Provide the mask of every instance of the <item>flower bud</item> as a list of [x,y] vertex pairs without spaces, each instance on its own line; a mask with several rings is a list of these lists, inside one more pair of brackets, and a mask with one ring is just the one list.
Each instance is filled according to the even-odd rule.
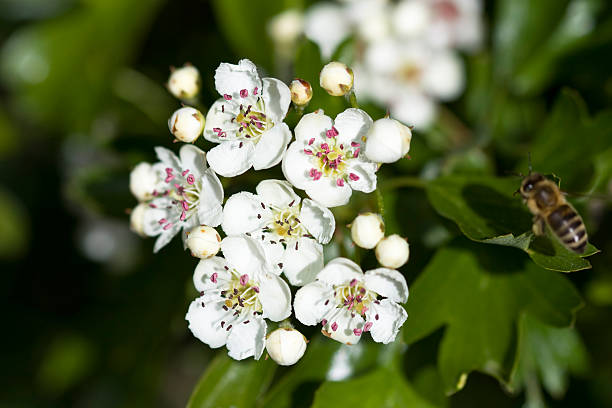
[[307,346],[307,340],[300,332],[292,328],[279,328],[268,335],[266,339],[266,349],[269,356],[278,364],[284,366],[294,365],[304,354]]
[[132,209],[130,216],[130,229],[137,234],[142,237],[146,237],[144,230],[144,214],[148,204],[143,203],[139,203],[136,207]]
[[205,119],[201,112],[191,107],[183,107],[174,112],[168,122],[169,129],[174,136],[179,140],[186,143],[192,143],[202,134],[205,123]]
[[342,96],[347,94],[352,89],[354,77],[352,69],[348,67],[343,63],[334,61],[329,63],[322,68],[320,75],[320,86],[333,96]]
[[358,246],[367,249],[373,249],[384,236],[384,225],[381,215],[374,213],[365,213],[357,216],[351,224],[351,236],[354,243]]
[[376,247],[375,253],[378,261],[382,266],[389,268],[396,269],[404,265],[408,261],[409,255],[409,246],[406,240],[398,235],[394,234],[386,237],[381,240]]
[[290,85],[291,97],[292,101],[295,105],[302,106],[306,105],[311,100],[312,96],[312,88],[309,82],[301,79],[294,79]]
[[160,181],[158,173],[152,165],[146,162],[141,162],[130,172],[130,190],[136,199],[142,202],[153,198],[153,194],[159,181]]
[[185,234],[187,234],[186,245],[190,249],[192,256],[204,259],[215,255],[219,252],[221,239],[217,231],[213,228],[205,225],[201,225],[194,228],[190,231]]
[[295,9],[289,9],[277,15],[270,19],[267,27],[269,35],[276,44],[283,47],[293,47],[303,31],[304,19],[302,12]]
[[368,159],[374,162],[381,163],[391,163],[396,161],[405,156],[409,151],[412,134],[410,128],[404,125],[398,121],[390,118],[383,118],[375,121],[368,131],[365,148],[365,154]]
[[172,71],[167,84],[168,89],[176,98],[183,99],[192,99],[199,93],[201,82],[199,71],[192,65],[187,64],[182,67]]

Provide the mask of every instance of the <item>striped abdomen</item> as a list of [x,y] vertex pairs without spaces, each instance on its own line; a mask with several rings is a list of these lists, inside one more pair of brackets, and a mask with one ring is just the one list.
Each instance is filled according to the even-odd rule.
[[567,204],[563,204],[550,213],[547,218],[548,224],[563,244],[569,249],[580,254],[584,252],[587,242],[587,233],[583,222],[581,218],[573,208]]

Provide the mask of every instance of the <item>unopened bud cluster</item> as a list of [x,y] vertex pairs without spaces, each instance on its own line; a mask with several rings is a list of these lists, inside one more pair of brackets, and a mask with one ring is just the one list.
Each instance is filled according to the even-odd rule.
[[376,248],[375,252],[377,260],[382,266],[393,269],[396,269],[402,266],[408,261],[409,255],[409,245],[405,239],[396,234],[384,237],[384,223],[380,214],[372,213],[365,213],[357,216],[350,225],[351,231],[351,237],[354,243],[361,248],[368,249]]

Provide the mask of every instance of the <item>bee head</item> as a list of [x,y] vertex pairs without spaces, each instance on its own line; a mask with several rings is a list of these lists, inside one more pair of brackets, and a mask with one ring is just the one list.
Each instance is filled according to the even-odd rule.
[[519,191],[524,198],[528,198],[533,194],[535,185],[541,181],[544,180],[544,176],[538,173],[532,173],[523,179],[521,186]]

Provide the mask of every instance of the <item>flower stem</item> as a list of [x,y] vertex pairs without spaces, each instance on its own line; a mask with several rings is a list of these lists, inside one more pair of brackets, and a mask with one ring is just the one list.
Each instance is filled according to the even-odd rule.
[[383,195],[380,189],[376,189],[377,204],[379,213],[383,220],[384,222],[384,200]]
[[356,96],[353,90],[351,90],[347,96],[348,96],[349,104],[350,102],[351,107],[359,109],[359,104],[358,104]]

